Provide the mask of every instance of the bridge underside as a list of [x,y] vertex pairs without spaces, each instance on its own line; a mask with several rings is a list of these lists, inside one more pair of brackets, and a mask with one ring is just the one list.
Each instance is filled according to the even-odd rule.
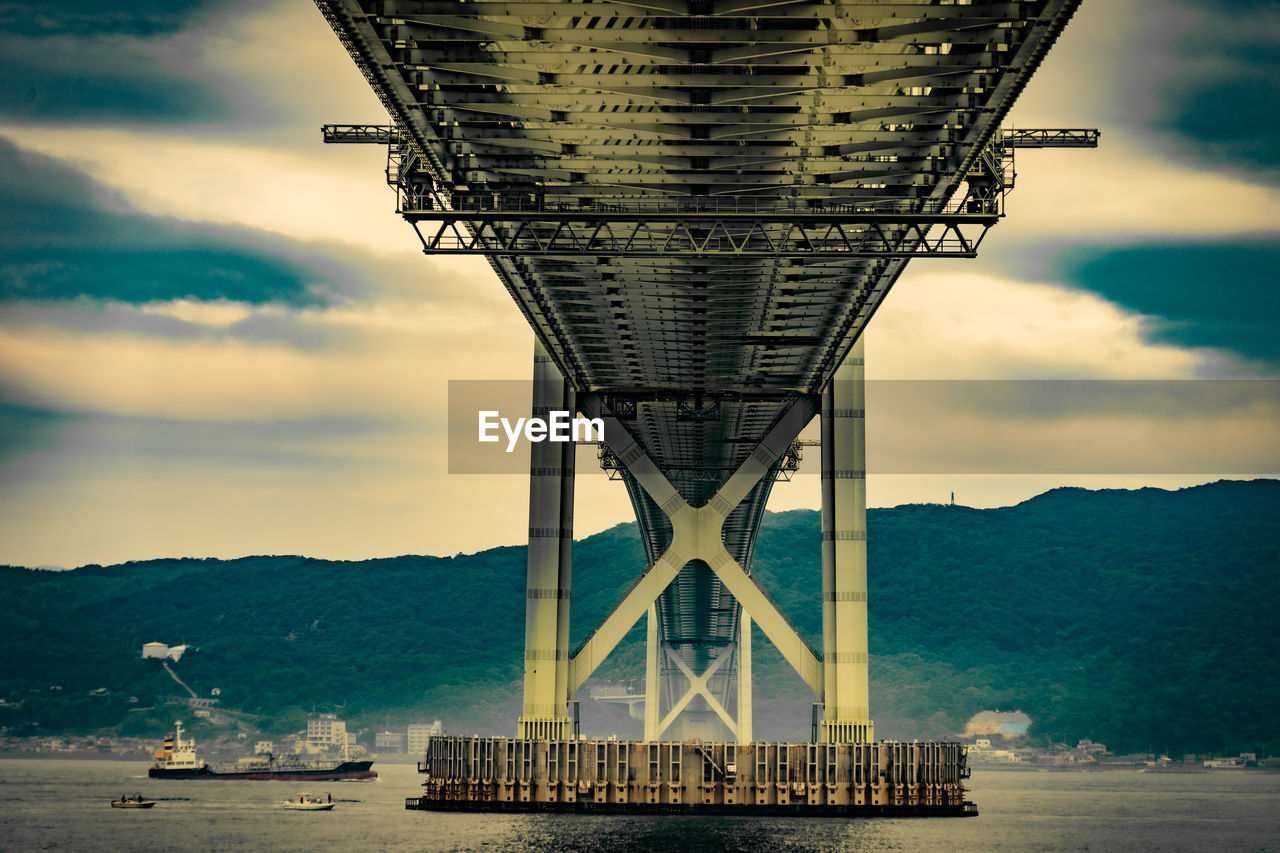
[[[538,377],[555,388],[537,406],[559,401],[611,420],[604,460],[627,483],[650,564],[632,594],[581,649],[567,649],[572,466],[562,458],[535,457],[531,529],[554,532],[541,544],[531,539],[524,736],[564,737],[569,698],[622,635],[655,604],[648,714],[679,705],[724,719],[745,655],[743,606],[827,705],[826,718],[866,721],[864,728],[830,728],[828,739],[867,739],[864,538],[860,406],[834,397],[832,379],[910,258],[972,257],[984,232],[1003,214],[1003,191],[1013,176],[1000,149],[1000,122],[1070,17],[1079,0],[866,3],[826,0],[316,0],[391,115],[391,130],[349,128],[350,141],[384,140],[400,213],[415,225],[428,253],[484,254],[532,326],[545,362]],[[820,655],[792,630],[749,578],[754,539],[769,492],[800,429],[824,410],[824,609],[830,606]],[[749,703],[733,727],[738,740],[750,741]],[[832,637],[852,621],[862,638],[851,646]],[[655,701],[657,679],[668,685],[666,702]],[[839,699],[845,682],[857,684],[854,698]],[[662,720],[650,719],[645,734],[658,736]]]

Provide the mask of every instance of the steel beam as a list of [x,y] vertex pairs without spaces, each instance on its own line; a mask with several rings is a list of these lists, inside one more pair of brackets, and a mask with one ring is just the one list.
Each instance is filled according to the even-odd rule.
[[485,217],[441,212],[414,222],[426,254],[540,257],[682,258],[697,257],[842,259],[863,258],[973,258],[992,221],[980,219],[972,224],[977,233],[966,233],[963,222],[897,222],[890,226],[875,222],[848,225],[828,218],[814,222],[794,221],[704,219],[667,221],[644,219],[593,221],[589,218],[530,217],[497,222]]
[[369,144],[398,145],[401,136],[394,125],[359,124],[327,124],[322,126],[323,141],[328,144]]
[[736,732],[737,724],[711,692],[708,686],[709,681],[728,659],[730,653],[725,649],[701,675],[697,675],[678,655],[670,655],[670,659],[687,679],[689,683],[687,690],[676,700],[657,726],[655,740],[661,739],[661,736],[695,697],[701,695],[709,706],[732,732]]
[[1100,132],[1096,129],[1075,128],[1071,129],[1019,129],[1005,128],[1000,135],[1000,144],[1008,148],[1097,148]]

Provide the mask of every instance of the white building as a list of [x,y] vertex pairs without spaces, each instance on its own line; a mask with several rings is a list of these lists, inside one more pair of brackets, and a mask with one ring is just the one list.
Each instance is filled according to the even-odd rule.
[[1216,769],[1242,769],[1246,767],[1246,761],[1242,756],[1235,757],[1226,757],[1214,758],[1203,761],[1203,766],[1207,768]]
[[344,721],[337,719],[336,714],[321,714],[309,718],[307,723],[306,746],[308,752],[314,752],[334,750],[340,751],[346,749],[348,744],[348,735]]
[[375,749],[380,752],[403,754],[407,751],[407,736],[405,732],[389,731],[383,731],[375,734]]
[[150,642],[143,645],[141,656],[144,659],[168,659],[178,662],[187,649],[187,645],[180,645],[171,647],[166,644],[157,642]]
[[431,737],[443,736],[444,730],[441,721],[437,720],[430,725],[422,724],[412,724],[406,727],[406,747],[409,755],[425,755],[427,743]]

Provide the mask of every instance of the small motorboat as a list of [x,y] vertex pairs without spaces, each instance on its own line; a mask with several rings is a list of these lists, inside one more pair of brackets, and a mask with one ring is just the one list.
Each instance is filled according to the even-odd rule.
[[144,800],[140,794],[132,798],[127,798],[123,796],[118,800],[112,800],[110,804],[112,808],[147,809],[155,806],[156,801]]
[[305,793],[301,793],[296,800],[288,800],[283,803],[284,809],[311,811],[325,811],[332,810],[335,804],[330,797],[323,800],[317,797],[313,797]]

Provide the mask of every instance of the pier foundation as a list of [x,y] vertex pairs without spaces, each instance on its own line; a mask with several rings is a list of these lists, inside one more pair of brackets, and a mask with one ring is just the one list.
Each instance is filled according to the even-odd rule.
[[613,813],[666,813],[833,816],[976,816],[976,806],[965,801],[963,781],[968,775],[964,746],[951,742],[804,743],[660,742],[605,740],[526,740],[502,738],[433,737],[419,769],[425,776],[422,796],[406,799],[406,809],[461,811],[543,811]]

